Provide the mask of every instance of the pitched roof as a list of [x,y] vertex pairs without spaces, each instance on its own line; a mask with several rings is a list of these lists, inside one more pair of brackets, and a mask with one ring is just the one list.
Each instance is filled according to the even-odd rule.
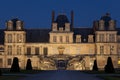
[[[49,31],[50,33],[51,29],[27,29],[25,30],[26,32],[26,43],[49,43]],[[74,36],[73,35],[74,39],[74,43],[75,41],[76,36],[75,35],[80,34],[82,38],[82,42],[83,42],[83,38],[84,40],[85,38],[87,43],[88,37],[89,34],[93,34],[93,29],[91,28],[74,28]],[[0,29],[0,44],[4,44],[4,29]],[[115,29],[118,31],[118,35],[120,35],[120,28]]]
[[[29,43],[48,43],[49,41],[49,31],[50,33],[51,29],[27,29],[25,30],[26,32],[26,42]],[[86,39],[86,41],[89,34],[93,34],[92,28],[74,28],[74,42],[75,40],[75,36],[76,34],[80,34],[82,37],[82,39]]]
[[28,43],[32,42],[33,43],[44,42],[46,42],[44,43],[49,42],[49,35],[50,29],[28,29],[24,30],[26,31],[26,42]]
[[[80,41],[84,42],[87,42],[88,40],[88,35],[93,34],[94,33],[92,28],[74,28],[74,41],[75,43],[76,35],[81,35],[81,39],[83,39]],[[86,39],[86,41],[83,40]]]

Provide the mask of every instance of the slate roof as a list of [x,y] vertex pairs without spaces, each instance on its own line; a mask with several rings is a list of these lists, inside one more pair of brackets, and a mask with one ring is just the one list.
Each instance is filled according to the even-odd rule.
[[27,43],[31,43],[32,41],[32,43],[45,42],[43,43],[49,42],[49,35],[50,29],[28,29],[24,30],[26,31],[26,41]]
[[[26,42],[29,43],[44,43],[42,42],[47,43],[49,42],[49,31],[50,33],[51,29],[26,29],[25,32],[26,30],[26,34],[27,38],[26,36]],[[75,40],[75,35],[78,34],[82,35],[82,42],[84,38],[85,39],[87,40],[88,39],[88,35],[91,34],[93,34],[93,29],[91,28],[74,28],[74,42]]]
[[0,44],[3,44],[4,42],[4,29],[0,29]]
[[118,36],[119,34],[120,36],[120,28],[116,28]]
[[[49,43],[49,31],[50,33],[51,29],[27,29],[25,30],[26,32],[26,43]],[[91,28],[74,28],[74,37],[73,35],[74,39],[74,42],[76,37],[75,35],[80,34],[82,37],[82,42],[84,42],[83,39],[86,39],[86,43],[88,39],[88,35],[91,34],[93,34],[93,29]],[[4,29],[0,29],[0,44],[4,44]],[[118,35],[120,35],[120,28],[115,29],[118,31]]]
[[[92,28],[74,28],[74,41],[75,43],[76,35],[81,35],[81,39],[83,39],[80,41],[84,42],[87,42],[88,40],[88,35],[93,34],[94,33]],[[82,41],[85,39],[86,39],[86,41]]]
[[69,21],[66,15],[62,14],[60,15],[58,15],[55,22],[57,23],[58,28],[61,27],[65,27],[65,23],[69,23]]

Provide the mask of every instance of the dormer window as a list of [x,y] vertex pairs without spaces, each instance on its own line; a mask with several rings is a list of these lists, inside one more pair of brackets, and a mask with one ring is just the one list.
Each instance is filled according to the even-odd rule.
[[57,31],[57,23],[52,23],[52,29],[53,31]]
[[76,35],[76,41],[77,43],[81,42],[81,35]]
[[10,19],[8,22],[6,22],[7,29],[9,30],[13,30],[13,23]]
[[70,31],[70,23],[65,23],[65,31]]

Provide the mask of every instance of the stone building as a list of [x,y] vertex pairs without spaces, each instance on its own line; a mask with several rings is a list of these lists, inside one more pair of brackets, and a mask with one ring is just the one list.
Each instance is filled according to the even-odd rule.
[[68,20],[67,16],[64,14],[59,14],[59,15],[55,17],[55,13],[53,11],[52,13],[52,22],[51,29],[25,29],[24,24],[24,22],[18,19],[17,18],[6,21],[6,29],[0,29],[0,68],[10,68],[12,63],[13,57],[18,57],[19,61],[19,64],[21,69],[25,69],[27,61],[27,59],[31,59],[32,63],[32,67],[35,69],[48,70],[55,70],[59,69],[74,70],[88,70],[92,69],[95,58],[97,60],[97,64],[99,69],[103,69],[107,62],[106,62],[108,57],[111,57],[115,68],[119,67],[118,61],[119,63],[120,46],[119,41],[120,43],[120,28],[117,28],[116,23],[116,21],[111,18],[109,14],[107,14],[104,16],[102,16],[100,20],[94,21],[93,26],[94,27],[87,27],[89,28],[82,27],[76,28],[74,25],[74,15],[72,11],[71,14],[71,20]]

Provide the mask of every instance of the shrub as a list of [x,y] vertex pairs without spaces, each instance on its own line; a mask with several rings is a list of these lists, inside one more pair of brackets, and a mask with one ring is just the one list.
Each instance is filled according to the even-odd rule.
[[107,61],[107,65],[106,63],[104,70],[106,73],[114,73],[115,72],[112,61],[111,57],[108,57]]
[[18,59],[19,58],[15,57],[14,56],[12,65],[10,71],[11,72],[20,72],[20,67],[19,66]]
[[28,58],[26,66],[26,70],[32,70],[31,60],[29,59]]
[[93,71],[98,71],[97,61],[95,60],[94,59]]

